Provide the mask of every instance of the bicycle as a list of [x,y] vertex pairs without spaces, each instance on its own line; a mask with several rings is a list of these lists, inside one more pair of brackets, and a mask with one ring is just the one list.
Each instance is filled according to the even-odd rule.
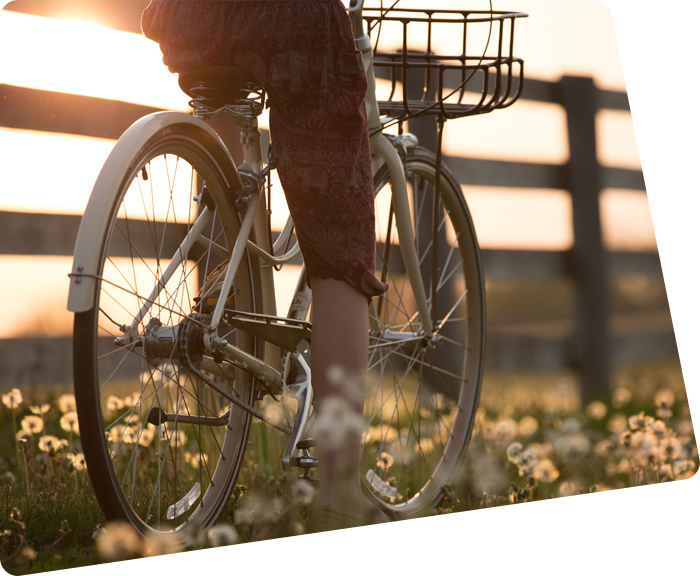
[[[192,97],[193,115],[163,111],[140,119],[120,137],[97,179],[76,240],[68,307],[74,314],[74,379],[82,446],[93,487],[107,519],[125,519],[146,537],[162,531],[179,534],[192,523],[206,529],[215,523],[226,506],[240,470],[253,416],[290,436],[281,461],[284,470],[302,469],[304,478],[314,483],[313,395],[308,364],[312,327],[307,318],[312,297],[302,270],[287,317],[277,317],[273,272],[298,254],[291,217],[273,243],[269,215],[270,163],[264,165],[257,117],[265,107],[265,91],[243,71],[234,67],[208,66],[179,74],[180,87]],[[391,287],[370,306],[370,340],[362,456],[363,492],[370,501],[394,518],[419,516],[440,502],[443,486],[454,477],[466,453],[478,403],[484,360],[485,316],[484,281],[476,232],[458,181],[441,161],[441,136],[444,120],[510,106],[520,95],[523,83],[522,60],[513,56],[514,21],[526,14],[508,12],[402,9],[400,14],[365,7],[362,0],[350,2],[349,14],[368,77],[367,105],[375,184],[378,276]],[[237,168],[218,135],[202,120],[223,109],[241,126],[244,162]],[[498,26],[497,57],[466,56],[466,29],[488,23],[490,41],[493,24]],[[437,154],[419,146],[416,137],[402,130],[406,118],[436,114],[439,132]],[[461,56],[438,56],[431,51],[431,34],[442,25],[460,26],[464,39]],[[373,49],[369,33],[394,23],[403,29],[403,48],[390,54]],[[253,406],[266,396],[283,405],[286,423],[274,422]],[[416,23],[428,28],[426,52],[408,51],[408,28]],[[390,76],[391,96],[379,103],[375,94],[375,67]],[[426,73],[420,100],[408,99],[412,70]],[[465,103],[477,72],[482,78],[476,102]],[[382,133],[391,123],[399,123],[398,136]],[[458,88],[444,96],[450,82]]]

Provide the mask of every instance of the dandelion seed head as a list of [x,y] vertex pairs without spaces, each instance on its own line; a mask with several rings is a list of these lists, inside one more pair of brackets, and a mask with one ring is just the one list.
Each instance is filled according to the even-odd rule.
[[24,417],[21,423],[22,429],[28,434],[36,434],[42,432],[44,428],[44,424],[42,419],[38,416],[34,415],[29,415]]
[[86,465],[85,458],[83,453],[69,453],[66,455],[75,470],[81,471],[86,469]]
[[233,526],[228,524],[220,524],[210,529],[207,533],[207,537],[211,546],[216,547],[237,544],[239,537],[237,532]]
[[433,452],[435,448],[433,440],[430,438],[421,438],[414,446],[414,450],[416,454],[420,454],[423,455],[428,454]]
[[518,432],[520,436],[527,437],[533,435],[537,431],[539,427],[539,423],[537,419],[530,415],[526,415],[519,421],[518,426]]
[[640,430],[647,430],[652,423],[654,422],[654,418],[650,416],[646,416],[643,411],[638,414],[630,417],[629,416],[628,421],[629,429],[633,431]]
[[338,447],[361,436],[364,426],[362,416],[355,411],[347,400],[340,396],[331,396],[323,400],[319,408],[318,417],[315,426],[317,437],[324,437],[329,448]]
[[579,420],[572,417],[568,417],[562,421],[561,425],[560,430],[563,434],[573,434],[581,431],[581,424]]
[[234,514],[234,520],[235,524],[252,524],[256,523],[263,524],[272,524],[276,522],[283,507],[283,501],[278,497],[267,499],[253,496],[240,507]]
[[316,495],[316,490],[308,481],[302,480],[298,480],[290,487],[290,496],[293,501],[300,505],[307,506],[312,503]]
[[497,439],[504,443],[513,440],[518,433],[518,424],[511,417],[504,417],[496,421],[493,432],[496,439]]
[[182,543],[177,535],[173,533],[157,533],[152,535],[146,540],[142,541],[140,555],[144,557],[152,557],[170,554],[182,551]]
[[51,454],[59,451],[63,446],[62,442],[58,438],[50,435],[46,435],[39,439],[38,445],[39,449],[44,452]]
[[18,388],[14,388],[8,393],[2,395],[2,402],[7,408],[12,409],[19,407],[23,403],[23,398],[21,392]]
[[107,410],[110,412],[114,412],[120,410],[124,407],[124,401],[116,396],[110,395],[107,399]]
[[566,480],[560,485],[559,490],[560,495],[565,497],[574,495],[578,493],[579,488],[576,483],[570,480]]
[[675,396],[672,390],[667,388],[663,388],[655,393],[654,397],[654,401],[657,408],[665,408],[667,409],[673,406],[675,402]]
[[540,461],[533,467],[532,474],[533,478],[539,482],[548,484],[554,482],[559,476],[559,472],[550,459],[545,459]]
[[64,394],[59,397],[58,401],[58,405],[59,409],[63,414],[76,411],[76,405],[75,396],[72,394]]
[[607,412],[607,406],[602,402],[597,400],[590,403],[586,408],[586,414],[592,419],[598,421],[602,420],[605,416]]
[[519,442],[515,442],[508,446],[506,453],[507,459],[511,462],[515,463],[519,457],[519,456],[523,449],[523,445]]
[[67,412],[61,417],[60,421],[60,425],[63,430],[67,432],[79,433],[79,426],[78,417],[76,412]]
[[33,414],[41,416],[42,415],[47,413],[50,409],[50,405],[48,404],[42,404],[40,405],[32,406],[31,405],[30,410]]
[[382,452],[377,459],[378,466],[383,470],[388,470],[394,463],[394,457],[390,453],[386,452]]
[[612,396],[612,403],[614,407],[619,409],[629,403],[632,398],[632,394],[630,390],[624,387],[618,387],[613,391]]
[[577,433],[559,435],[553,439],[553,444],[554,450],[560,457],[569,459],[572,458],[582,457],[588,454],[591,448],[591,443],[588,437],[583,432],[575,432]]
[[98,530],[95,536],[98,552],[102,558],[109,560],[114,560],[135,554],[140,554],[143,546],[141,538],[133,527],[128,523],[121,521],[109,522],[106,527],[101,530]]
[[627,419],[624,414],[619,413],[612,415],[607,424],[607,429],[613,434],[619,435],[623,433],[627,428]]
[[614,447],[611,441],[607,439],[605,439],[596,443],[593,448],[594,453],[600,457],[605,458],[609,456],[612,451]]

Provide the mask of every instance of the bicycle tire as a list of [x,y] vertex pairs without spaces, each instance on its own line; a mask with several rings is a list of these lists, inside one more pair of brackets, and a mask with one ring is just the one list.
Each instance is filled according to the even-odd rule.
[[[204,233],[231,253],[241,221],[228,196],[233,166],[225,150],[203,127],[173,120],[134,153],[128,169],[114,181],[115,189],[99,266],[94,307],[75,314],[73,342],[74,382],[81,441],[92,486],[107,520],[126,520],[147,538],[161,532],[180,534],[190,524],[205,530],[214,524],[226,507],[240,470],[250,427],[250,414],[235,407],[189,370],[184,350],[207,361],[209,353],[198,345],[198,336],[187,316],[202,311],[197,299],[217,259],[211,248],[192,247],[138,325],[138,341],[118,348],[113,340],[121,335],[116,326],[131,324],[146,296],[160,283],[164,269],[207,201],[214,207],[214,216]],[[247,254],[240,265],[231,294],[235,308],[257,313],[261,301],[258,269]],[[252,404],[255,390],[251,374],[232,368],[225,375],[208,373],[247,404]],[[165,327],[180,326],[171,352],[153,352],[167,337],[146,340],[146,327],[158,330],[156,319]],[[257,341],[251,336],[222,325],[219,334],[250,354],[256,354]],[[218,418],[229,409],[229,418],[214,425],[198,417]],[[102,169],[123,165],[110,155]],[[164,423],[158,409],[176,418]],[[202,197],[204,182],[210,197]]]
[[[472,219],[460,186],[448,167],[443,164],[440,190],[441,202],[439,244],[438,342],[433,349],[427,339],[396,344],[382,336],[390,326],[394,332],[420,333],[420,323],[401,257],[391,201],[389,170],[385,164],[375,176],[377,243],[377,276],[389,284],[388,293],[376,299],[373,309],[381,331],[370,332],[370,342],[361,469],[363,493],[378,507],[395,518],[417,517],[429,512],[443,497],[442,487],[454,478],[459,470],[468,446],[479,399],[484,360],[485,336],[485,288],[479,247]],[[436,155],[428,150],[417,146],[408,148],[405,165],[414,231],[425,291],[431,307],[432,218],[433,190],[436,175]]]

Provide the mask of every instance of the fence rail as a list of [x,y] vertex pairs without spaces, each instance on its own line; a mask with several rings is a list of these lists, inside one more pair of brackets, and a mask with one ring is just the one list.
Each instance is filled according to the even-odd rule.
[[[596,89],[591,78],[563,77],[558,83],[526,79],[522,99],[559,104],[566,109],[569,131],[570,161],[563,165],[543,164],[451,157],[445,158],[460,183],[479,186],[502,186],[521,189],[544,188],[568,190],[572,196],[575,243],[571,251],[483,250],[485,274],[491,280],[522,280],[572,278],[576,286],[577,320],[573,336],[551,339],[495,332],[487,335],[487,366],[500,369],[576,367],[580,371],[585,397],[599,394],[607,384],[611,365],[639,357],[677,355],[673,332],[610,337],[608,332],[609,312],[607,293],[610,278],[632,274],[661,275],[661,266],[657,252],[606,252],[602,246],[598,197],[603,188],[645,189],[642,171],[600,166],[596,160],[595,114],[598,109],[630,110],[626,93]],[[116,139],[137,119],[159,109],[129,103],[0,84],[0,127]],[[0,212],[0,255],[32,255],[71,256],[80,221],[80,216]],[[0,387],[43,382],[49,377],[57,382],[70,381],[70,339],[19,338],[0,341]]]

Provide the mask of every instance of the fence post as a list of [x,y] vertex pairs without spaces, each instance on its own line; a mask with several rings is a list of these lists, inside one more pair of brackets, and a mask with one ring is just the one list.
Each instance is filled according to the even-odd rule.
[[607,256],[602,243],[599,203],[599,195],[601,188],[601,176],[596,153],[595,117],[597,110],[597,91],[592,78],[564,76],[558,84],[559,100],[566,110],[570,154],[570,158],[565,168],[567,187],[572,197],[574,244],[571,254],[571,270],[575,284],[576,302],[575,362],[580,374],[582,400],[586,402],[608,392],[610,372],[610,345],[607,332],[608,307]]

